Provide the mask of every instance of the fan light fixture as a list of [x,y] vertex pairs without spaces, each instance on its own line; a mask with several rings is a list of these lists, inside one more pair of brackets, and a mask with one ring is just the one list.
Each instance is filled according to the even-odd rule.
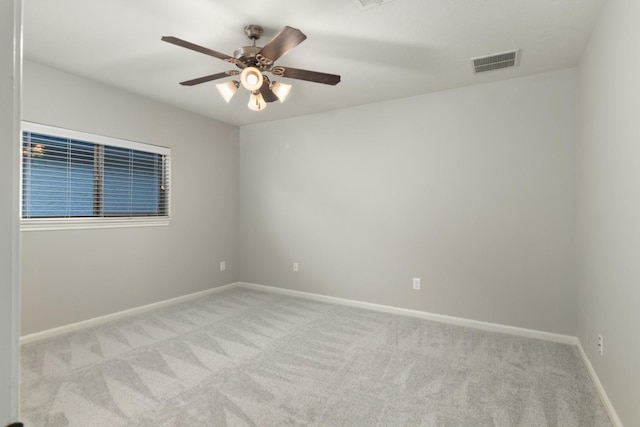
[[[236,94],[239,87],[242,81],[242,86],[251,91],[248,106],[252,111],[260,111],[267,107],[267,102],[261,92],[264,82],[266,81],[270,90],[273,94],[281,103],[285,101],[292,87],[291,85],[279,82],[270,82],[268,78],[264,76],[255,68],[245,73],[246,70],[253,67],[249,67],[242,72],[241,77],[241,82],[234,80],[215,85],[219,92],[226,102],[229,103],[232,97]],[[270,100],[274,101],[275,97]]]
[[257,68],[253,67],[247,67],[242,71],[241,76],[241,80],[243,87],[252,92],[261,89],[264,79],[262,73]]
[[267,103],[261,92],[264,83],[267,82],[269,88],[281,103],[283,103],[291,89],[291,85],[278,82],[271,83],[262,73],[257,67],[246,67],[240,74],[240,82],[235,80],[216,85],[219,92],[226,102],[229,103],[231,99],[235,94],[240,85],[251,92],[248,104],[248,108],[254,111],[260,111],[266,108]]
[[266,101],[265,101],[263,96],[262,95],[259,91],[254,91],[250,96],[248,104],[249,109],[253,110],[254,111],[258,111],[262,110],[267,107],[266,106]]
[[288,95],[292,87],[291,85],[278,82],[274,81],[271,87],[272,92],[277,96],[281,103],[284,102]]
[[231,99],[236,93],[240,83],[237,81],[229,81],[229,82],[218,84],[216,86],[219,92],[226,102],[229,103]]

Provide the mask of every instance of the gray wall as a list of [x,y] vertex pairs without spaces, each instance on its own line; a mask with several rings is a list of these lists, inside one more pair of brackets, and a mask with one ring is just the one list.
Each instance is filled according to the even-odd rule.
[[[22,231],[22,319],[23,335],[235,282],[239,276],[238,222],[238,128],[167,106],[82,78],[32,62],[25,62],[24,77],[24,120],[168,147],[172,148],[171,226],[86,230],[42,231]],[[220,260],[226,260],[227,271],[219,272]]]
[[[613,0],[605,4],[579,69],[579,137],[578,152],[579,188],[578,195],[579,337],[599,377],[625,426],[640,426],[640,410],[638,406],[640,390],[640,273],[638,258],[640,251],[640,98],[640,51],[637,46],[640,39],[640,1]],[[604,336],[604,354],[602,358],[597,352],[597,334]]]
[[18,199],[18,141],[20,113],[20,71],[21,49],[21,1],[3,0],[0,3],[0,425],[3,426],[18,420],[18,391],[19,283],[19,256]]
[[[240,129],[240,234],[243,281],[552,332],[575,335],[576,312],[573,243],[575,173],[574,162],[576,71],[563,71],[470,87],[372,105],[245,127]],[[412,277],[422,277],[422,291],[412,291]],[[300,272],[292,272],[293,261],[300,262]]]

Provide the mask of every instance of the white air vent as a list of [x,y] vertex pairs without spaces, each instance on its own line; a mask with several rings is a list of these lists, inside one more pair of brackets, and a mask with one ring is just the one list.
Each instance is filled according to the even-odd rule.
[[380,6],[383,4],[391,2],[395,0],[354,0],[354,1],[356,5],[359,9],[368,9],[373,7]]
[[472,64],[473,64],[474,74],[501,69],[514,67],[518,66],[520,54],[519,55],[520,49],[516,49],[516,50],[499,53],[481,57],[471,58]]

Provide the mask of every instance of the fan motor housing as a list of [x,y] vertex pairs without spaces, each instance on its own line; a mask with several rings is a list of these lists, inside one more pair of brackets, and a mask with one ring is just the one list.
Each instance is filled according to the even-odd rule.
[[246,46],[235,50],[233,55],[235,59],[248,66],[253,66],[257,65],[257,61],[256,56],[260,51],[263,47],[255,46]]

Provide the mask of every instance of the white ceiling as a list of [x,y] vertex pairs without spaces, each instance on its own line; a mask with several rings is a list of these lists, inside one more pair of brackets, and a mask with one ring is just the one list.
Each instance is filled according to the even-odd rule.
[[[55,67],[228,123],[242,125],[319,112],[576,66],[589,37],[604,0],[397,0],[364,10],[352,0],[29,0],[24,2],[24,54],[26,59]],[[161,36],[172,35],[232,56],[236,48],[251,44],[242,31],[247,23],[264,26],[265,34],[257,45],[263,45],[285,25],[301,29],[309,38],[276,62],[280,65],[342,75],[341,83],[337,87],[283,78],[294,86],[286,103],[272,102],[264,111],[256,112],[247,109],[248,93],[242,87],[228,105],[219,97],[214,81],[191,87],[180,86],[178,82],[235,68],[224,61],[160,41]],[[469,58],[514,49],[521,48],[520,67],[474,75]]]

